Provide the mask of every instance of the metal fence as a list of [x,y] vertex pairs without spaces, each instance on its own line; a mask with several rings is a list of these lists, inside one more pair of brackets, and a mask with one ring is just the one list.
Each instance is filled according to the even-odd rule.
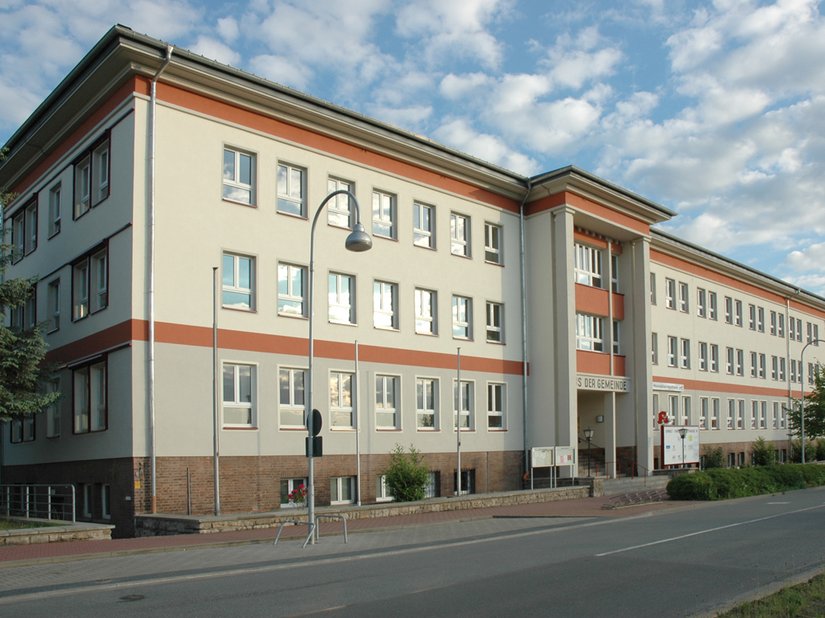
[[75,486],[71,484],[7,484],[0,486],[0,513],[9,516],[58,520],[76,522],[76,495]]

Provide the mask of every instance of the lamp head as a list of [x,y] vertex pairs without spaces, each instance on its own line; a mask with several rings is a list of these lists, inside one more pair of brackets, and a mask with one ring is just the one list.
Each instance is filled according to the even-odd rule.
[[584,429],[584,435],[587,440],[591,439],[594,433],[594,431],[592,428],[588,427],[589,428]]
[[687,433],[687,429],[683,427],[678,430],[680,437],[680,438],[684,439]]
[[347,250],[355,252],[361,252],[366,251],[372,248],[372,240],[370,236],[365,230],[364,226],[359,222],[354,225],[353,230],[347,237],[345,241],[345,246]]

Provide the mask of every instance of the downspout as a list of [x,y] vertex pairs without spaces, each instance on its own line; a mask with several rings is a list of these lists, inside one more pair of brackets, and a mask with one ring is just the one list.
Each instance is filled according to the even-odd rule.
[[531,181],[528,177],[525,194],[519,208],[519,228],[521,307],[522,335],[522,410],[524,473],[530,472],[528,446],[527,411],[528,400],[527,389],[528,365],[528,323],[527,300],[526,272],[525,257],[526,250],[524,209],[532,187]]
[[150,149],[149,176],[149,205],[148,220],[149,230],[147,258],[149,263],[148,300],[149,309],[148,330],[148,390],[147,394],[149,408],[150,426],[151,492],[151,513],[157,513],[157,492],[155,414],[155,297],[154,293],[155,277],[155,183],[156,135],[156,105],[157,101],[156,88],[158,79],[171,61],[174,47],[169,45],[166,50],[166,58],[152,79],[150,93],[150,131],[149,135]]

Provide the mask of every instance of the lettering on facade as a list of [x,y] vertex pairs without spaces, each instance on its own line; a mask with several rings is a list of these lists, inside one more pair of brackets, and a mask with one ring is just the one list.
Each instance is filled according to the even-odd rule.
[[663,391],[680,392],[684,391],[684,385],[676,383],[652,382],[652,390],[657,391]]
[[629,392],[630,388],[629,379],[622,377],[611,377],[583,375],[579,374],[577,377],[577,388],[581,390],[588,390],[614,392]]

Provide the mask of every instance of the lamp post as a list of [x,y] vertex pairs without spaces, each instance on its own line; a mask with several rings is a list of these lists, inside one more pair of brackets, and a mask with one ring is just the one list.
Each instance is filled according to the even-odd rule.
[[589,427],[583,430],[584,435],[588,445],[588,479],[591,474],[591,441],[593,436],[594,430]]
[[339,195],[347,195],[355,209],[355,224],[352,231],[345,240],[345,248],[350,251],[361,252],[369,250],[372,246],[371,238],[360,221],[360,208],[354,194],[347,190],[341,189],[329,193],[320,204],[313,218],[310,235],[310,253],[308,287],[308,376],[306,414],[306,421],[308,432],[307,448],[308,466],[307,498],[308,510],[307,516],[311,539],[314,545],[316,539],[315,524],[314,452],[313,435],[313,372],[314,350],[313,323],[314,309],[314,265],[315,233],[316,225],[324,208],[331,199]]
[[685,466],[685,439],[687,432],[687,428],[681,427],[678,431],[679,435],[681,439],[682,453],[682,468],[686,467]]
[[805,464],[805,435],[804,431],[805,393],[804,362],[804,355],[807,348],[812,344],[825,343],[825,340],[819,339],[812,339],[803,347],[800,356],[800,365],[799,372],[801,385],[800,386],[800,395],[801,393],[800,404],[801,409],[800,420],[801,450],[801,463]]

